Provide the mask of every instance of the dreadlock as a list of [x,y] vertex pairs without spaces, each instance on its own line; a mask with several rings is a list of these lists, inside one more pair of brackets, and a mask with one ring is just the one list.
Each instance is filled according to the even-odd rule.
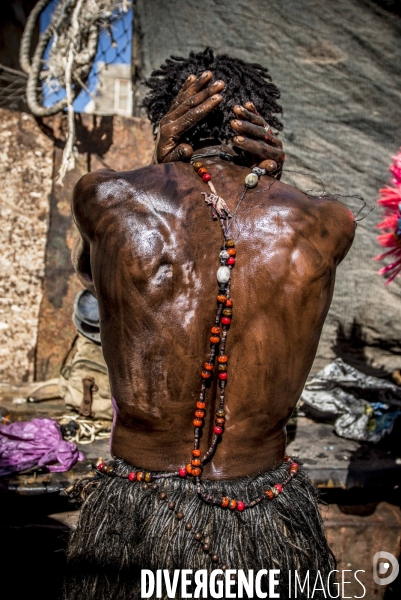
[[283,128],[282,124],[273,113],[281,113],[283,108],[275,102],[280,96],[279,90],[273,83],[267,69],[256,63],[248,63],[240,59],[231,57],[225,54],[214,56],[213,50],[209,47],[197,54],[191,51],[188,58],[172,56],[159,69],[154,71],[145,83],[151,90],[145,98],[143,104],[147,111],[148,116],[153,125],[153,131],[156,133],[159,122],[164,117],[188,76],[192,74],[199,76],[204,70],[211,70],[215,80],[221,79],[225,82],[226,86],[222,94],[223,100],[214,111],[193,127],[183,140],[192,143],[200,140],[214,138],[226,143],[233,135],[233,131],[230,126],[230,122],[234,117],[232,110],[235,105],[251,101],[259,112],[269,124],[279,130]]

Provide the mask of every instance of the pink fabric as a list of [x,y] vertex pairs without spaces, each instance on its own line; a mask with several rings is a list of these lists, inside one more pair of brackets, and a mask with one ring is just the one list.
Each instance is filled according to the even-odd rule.
[[6,425],[0,425],[0,477],[35,466],[46,466],[50,472],[62,472],[67,471],[78,461],[84,460],[84,455],[79,451],[74,443],[63,440],[59,425],[54,420],[47,418],[36,418],[30,421],[16,422]]

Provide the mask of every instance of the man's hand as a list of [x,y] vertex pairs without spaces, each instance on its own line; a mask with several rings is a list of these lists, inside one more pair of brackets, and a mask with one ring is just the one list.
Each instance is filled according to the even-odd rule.
[[285,157],[281,140],[274,136],[270,128],[264,119],[258,113],[255,107],[251,102],[247,102],[244,107],[236,105],[233,110],[235,114],[238,118],[230,123],[236,135],[233,139],[234,145],[246,151],[254,157],[255,161],[258,166],[267,170],[270,175],[279,179],[281,175]]
[[210,71],[206,71],[198,78],[194,75],[189,76],[171,106],[167,114],[161,119],[157,136],[153,163],[170,162],[180,160],[190,160],[194,151],[189,144],[180,143],[181,136],[188,131],[197,123],[218,106],[222,99],[220,93],[225,87],[224,82],[219,80],[209,85],[213,75]]

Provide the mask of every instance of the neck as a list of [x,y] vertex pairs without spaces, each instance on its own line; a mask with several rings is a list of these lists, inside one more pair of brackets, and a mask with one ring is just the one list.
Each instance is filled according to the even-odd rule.
[[209,157],[211,158],[215,156],[220,159],[235,163],[242,166],[253,166],[255,161],[249,156],[239,151],[230,143],[226,144],[220,143],[207,143],[210,141],[205,141],[204,143],[195,146],[192,161],[203,158]]

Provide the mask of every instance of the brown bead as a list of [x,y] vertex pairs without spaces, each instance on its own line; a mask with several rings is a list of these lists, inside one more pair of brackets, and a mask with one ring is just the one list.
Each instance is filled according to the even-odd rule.
[[218,409],[215,414],[216,414],[216,417],[224,417],[226,413],[225,412],[223,409]]
[[193,466],[197,467],[201,465],[201,461],[200,458],[193,458],[191,461],[192,466]]
[[222,507],[226,507],[228,506],[230,502],[229,498],[225,497],[223,497],[222,500],[221,505]]
[[181,511],[180,511],[176,513],[176,517],[178,520],[182,520],[184,517],[184,513]]
[[163,492],[160,493],[159,496],[160,499],[163,500],[167,497],[167,493],[163,491]]
[[[211,377],[212,373],[209,371],[202,371],[201,373],[201,377],[204,379],[209,379]],[[212,338],[209,339],[212,340]],[[219,338],[218,338],[219,340],[221,339]]]
[[141,485],[142,490],[148,490],[149,487],[147,483],[142,483],[142,487]]
[[153,489],[154,491],[158,489],[158,484],[154,483],[151,487],[152,491]]
[[193,165],[194,170],[197,171],[204,166],[203,165],[201,162],[195,162]]
[[234,257],[236,255],[236,251],[235,248],[231,247],[233,248],[229,248],[228,247],[227,252],[229,255],[230,256]]
[[114,474],[114,469],[112,465],[110,465],[106,468],[106,472],[109,476],[110,475]]
[[217,326],[211,328],[211,333],[217,335],[219,335],[221,332],[221,328]]
[[227,364],[225,363],[223,363],[218,365],[218,371],[222,372],[227,370]]
[[236,508],[237,504],[236,500],[232,499],[229,503],[229,508],[230,510],[234,510]]
[[225,572],[227,569],[228,568],[227,565],[224,564],[220,567],[223,572]]
[[211,364],[206,362],[205,364],[204,362],[204,369],[207,371],[213,371],[214,367],[215,366]]
[[200,419],[194,419],[193,422],[194,427],[201,427],[203,423],[204,422]]
[[233,301],[232,299],[228,299],[226,302],[225,306],[228,308],[231,308],[233,305]]
[[148,472],[146,472],[144,478],[144,480],[148,483],[152,482],[153,481],[153,477],[152,473]]
[[232,239],[230,239],[225,241],[225,246],[226,248],[235,247],[235,241]]
[[174,501],[170,501],[168,504],[168,508],[171,510],[173,510],[175,507],[175,503]]
[[140,471],[138,471],[137,474],[137,481],[143,481],[144,476],[144,472]]
[[205,402],[201,402],[199,400],[196,404],[196,406],[197,408],[202,410],[206,407],[206,403]]
[[231,316],[233,311],[232,310],[231,308],[225,308],[224,310],[223,308],[222,314],[225,316]]
[[199,532],[197,532],[196,534],[195,532],[194,539],[197,541],[201,541],[202,539],[202,534]]
[[219,426],[223,426],[225,423],[225,418],[216,418],[215,420],[215,424]]
[[227,363],[228,359],[228,356],[224,355],[220,355],[217,360],[218,362],[218,363],[222,364]]
[[186,470],[189,475],[193,474],[192,473],[192,466],[189,462],[186,466]]
[[192,470],[192,474],[195,478],[196,477],[200,476],[201,472],[202,471],[200,467],[194,467]]
[[[220,342],[220,337],[218,336],[211,336],[210,339],[210,343],[213,344],[219,344]],[[224,313],[224,310],[223,311]],[[210,374],[209,375],[210,377]]]
[[210,550],[210,545],[206,543],[204,544],[203,544],[202,548],[204,552],[209,552]]
[[195,457],[199,457],[201,456],[201,452],[200,449],[193,449],[192,452],[192,456]]
[[185,524],[185,528],[187,531],[191,531],[192,527],[192,523],[188,522]]
[[220,303],[224,303],[224,305],[227,300],[227,297],[224,295],[219,295],[217,297],[217,301]]
[[196,410],[195,413],[195,417],[199,418],[200,419],[204,418],[205,414],[205,411],[203,410]]
[[211,556],[211,560],[214,562],[218,562],[219,558],[220,557],[216,554],[214,554]]

